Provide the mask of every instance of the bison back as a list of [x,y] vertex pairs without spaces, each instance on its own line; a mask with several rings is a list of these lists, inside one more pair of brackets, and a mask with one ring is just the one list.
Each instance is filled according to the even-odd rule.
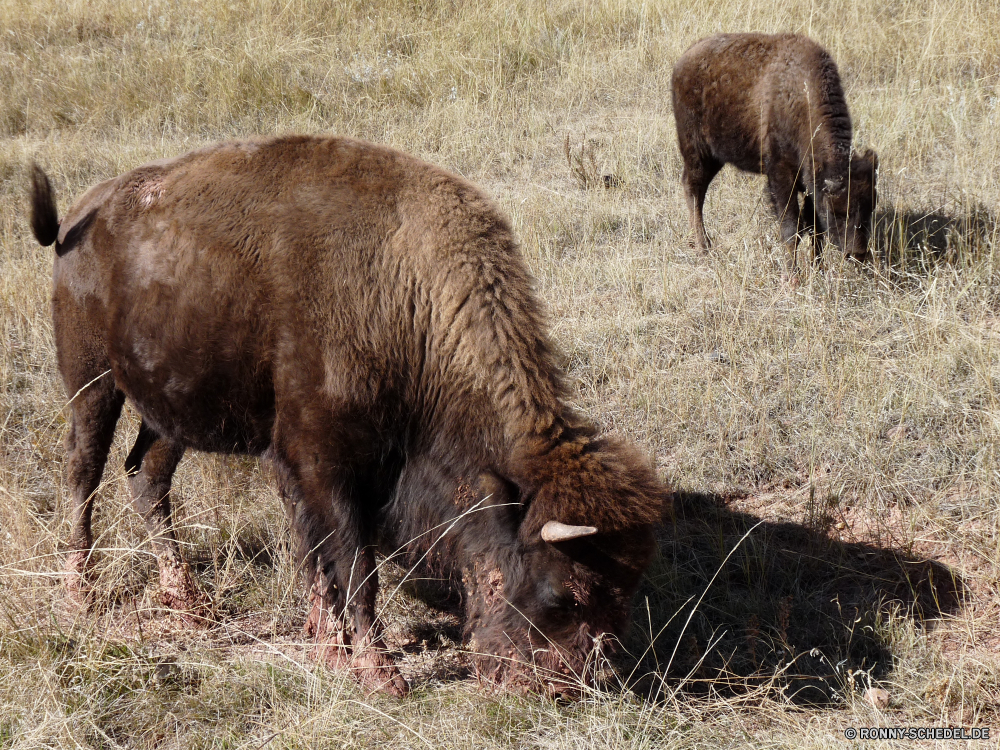
[[350,139],[289,137],[266,141],[223,144],[141,167],[90,190],[61,222],[55,274],[55,326],[61,362],[77,356],[80,333],[104,350],[117,383],[157,431],[197,449],[259,453],[270,441],[277,403],[295,403],[300,411],[329,407],[354,412],[375,432],[407,419],[402,412],[442,383],[428,384],[422,369],[454,382],[459,368],[470,381],[454,387],[475,389],[476,372],[497,358],[490,354],[491,336],[470,337],[480,345],[471,353],[446,340],[450,323],[465,314],[468,326],[495,327],[499,316],[477,312],[467,299],[491,303],[472,294],[475,283],[505,284],[515,306],[512,324],[545,350],[525,271],[505,220],[482,194],[460,178],[388,148]]
[[[678,59],[673,72],[673,101],[681,150],[756,173],[767,172],[772,159],[800,160],[816,147],[811,141],[819,125],[835,118],[840,130],[847,112],[833,60],[821,47],[807,37],[791,34],[720,34],[697,41]],[[847,142],[850,143],[850,122],[847,116]]]

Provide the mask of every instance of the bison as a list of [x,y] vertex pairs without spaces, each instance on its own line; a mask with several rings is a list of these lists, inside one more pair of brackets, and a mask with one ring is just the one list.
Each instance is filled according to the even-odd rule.
[[212,608],[181,555],[171,524],[171,476],[186,449],[263,456],[274,468],[277,486],[299,540],[299,554],[311,604],[305,627],[328,665],[348,668],[364,686],[402,696],[409,688],[384,644],[375,602],[378,580],[376,548],[449,577],[464,589],[467,639],[479,674],[508,686],[570,694],[585,683],[593,660],[627,625],[630,598],[655,550],[653,531],[669,497],[646,458],[631,446],[598,434],[593,425],[570,408],[532,283],[507,220],[477,188],[455,175],[389,148],[347,138],[291,136],[224,143],[145,165],[89,189],[59,221],[52,186],[40,167],[32,171],[31,228],[41,245],[55,244],[53,312],[58,364],[72,407],[67,472],[75,510],[66,573],[73,592],[86,592],[93,502],[125,398],[133,403],[142,420],[125,466],[134,499],[154,542],[163,602],[194,617]]
[[[710,245],[703,223],[703,201],[711,180],[727,162],[744,171],[765,174],[772,206],[779,221],[782,240],[793,255],[799,236],[813,230],[817,255],[824,234],[847,256],[862,259],[867,255],[876,195],[877,156],[870,149],[860,156],[852,153],[852,125],[835,62],[825,50],[808,38],[792,34],[720,34],[697,41],[678,60],[673,71],[672,92],[679,146],[684,165],[682,177],[695,246],[705,252]],[[805,195],[800,209],[799,192]]]

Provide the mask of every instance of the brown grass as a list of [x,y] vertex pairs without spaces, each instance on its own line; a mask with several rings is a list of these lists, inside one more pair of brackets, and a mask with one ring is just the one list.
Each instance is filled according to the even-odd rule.
[[[0,747],[648,747],[733,746],[841,747],[846,726],[959,725],[1000,728],[1000,408],[1000,340],[996,208],[1000,199],[1000,8],[986,0],[878,0],[650,2],[398,2],[111,0],[0,0],[0,551]],[[183,629],[156,605],[148,543],[129,502],[121,466],[138,421],[127,413],[100,493],[97,604],[87,615],[69,608],[55,575],[68,528],[61,445],[67,404],[55,367],[47,298],[52,255],[31,240],[23,205],[27,162],[38,158],[54,178],[63,209],[89,185],[132,167],[221,138],[288,131],[330,131],[383,141],[450,168],[486,187],[512,218],[545,301],[579,405],[608,427],[646,446],[679,493],[676,513],[662,531],[661,555],[643,586],[619,671],[630,683],[568,706],[486,692],[467,682],[453,614],[401,595],[386,603],[391,637],[417,690],[404,702],[365,697],[353,683],[309,664],[297,633],[305,608],[279,503],[255,460],[188,455],[176,482],[182,539],[206,586],[223,605],[223,626],[199,633]],[[829,254],[794,290],[781,280],[783,258],[759,179],[725,170],[710,189],[705,217],[717,247],[706,257],[690,251],[669,96],[671,63],[696,38],[721,30],[801,31],[827,45],[840,67],[860,144],[881,154],[879,264],[858,269]],[[890,692],[888,708],[869,706],[862,691],[875,683]]]

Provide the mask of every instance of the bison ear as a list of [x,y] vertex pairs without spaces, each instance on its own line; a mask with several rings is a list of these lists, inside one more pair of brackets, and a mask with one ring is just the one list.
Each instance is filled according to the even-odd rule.
[[551,543],[562,542],[571,540],[596,534],[598,531],[597,527],[587,526],[568,525],[557,521],[551,520],[544,524],[541,530],[541,538],[546,542]]

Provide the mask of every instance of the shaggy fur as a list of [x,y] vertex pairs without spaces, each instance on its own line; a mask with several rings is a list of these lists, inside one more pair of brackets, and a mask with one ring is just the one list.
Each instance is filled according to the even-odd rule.
[[[75,512],[72,550],[90,553],[92,502],[124,398],[133,401],[143,421],[126,465],[134,495],[166,570],[164,601],[197,613],[206,609],[182,561],[170,520],[170,479],[185,449],[264,455],[274,464],[278,487],[298,535],[313,610],[306,624],[335,666],[353,646],[353,667],[361,682],[402,695],[406,685],[384,650],[373,607],[378,583],[374,547],[403,548],[411,561],[434,565],[467,584],[469,638],[483,654],[486,673],[505,682],[538,686],[535,664],[561,674],[582,673],[595,638],[622,632],[630,597],[653,552],[652,525],[660,518],[667,495],[647,462],[631,448],[603,438],[565,406],[561,381],[530,280],[506,220],[475,187],[453,175],[393,150],[356,140],[330,137],[286,137],[263,141],[225,143],[137,169],[89,189],[59,223],[51,187],[39,169],[32,182],[32,225],[40,242],[57,239],[52,302],[60,372],[73,399],[68,462]],[[596,536],[557,544],[543,543],[538,533],[547,520],[598,527]],[[67,561],[71,580],[82,580],[88,554],[74,554]]]
[[[703,204],[708,185],[726,162],[742,170],[766,174],[772,206],[780,223],[782,240],[793,253],[800,233],[813,230],[817,253],[824,234],[846,255],[861,259],[867,255],[876,195],[877,156],[869,149],[863,156],[851,155],[852,125],[835,63],[826,51],[806,37],[796,35],[722,34],[697,41],[678,59],[673,72],[673,102],[680,150],[684,162],[683,181],[696,248],[706,251],[710,244],[703,225]],[[806,195],[800,210],[798,194]]]

